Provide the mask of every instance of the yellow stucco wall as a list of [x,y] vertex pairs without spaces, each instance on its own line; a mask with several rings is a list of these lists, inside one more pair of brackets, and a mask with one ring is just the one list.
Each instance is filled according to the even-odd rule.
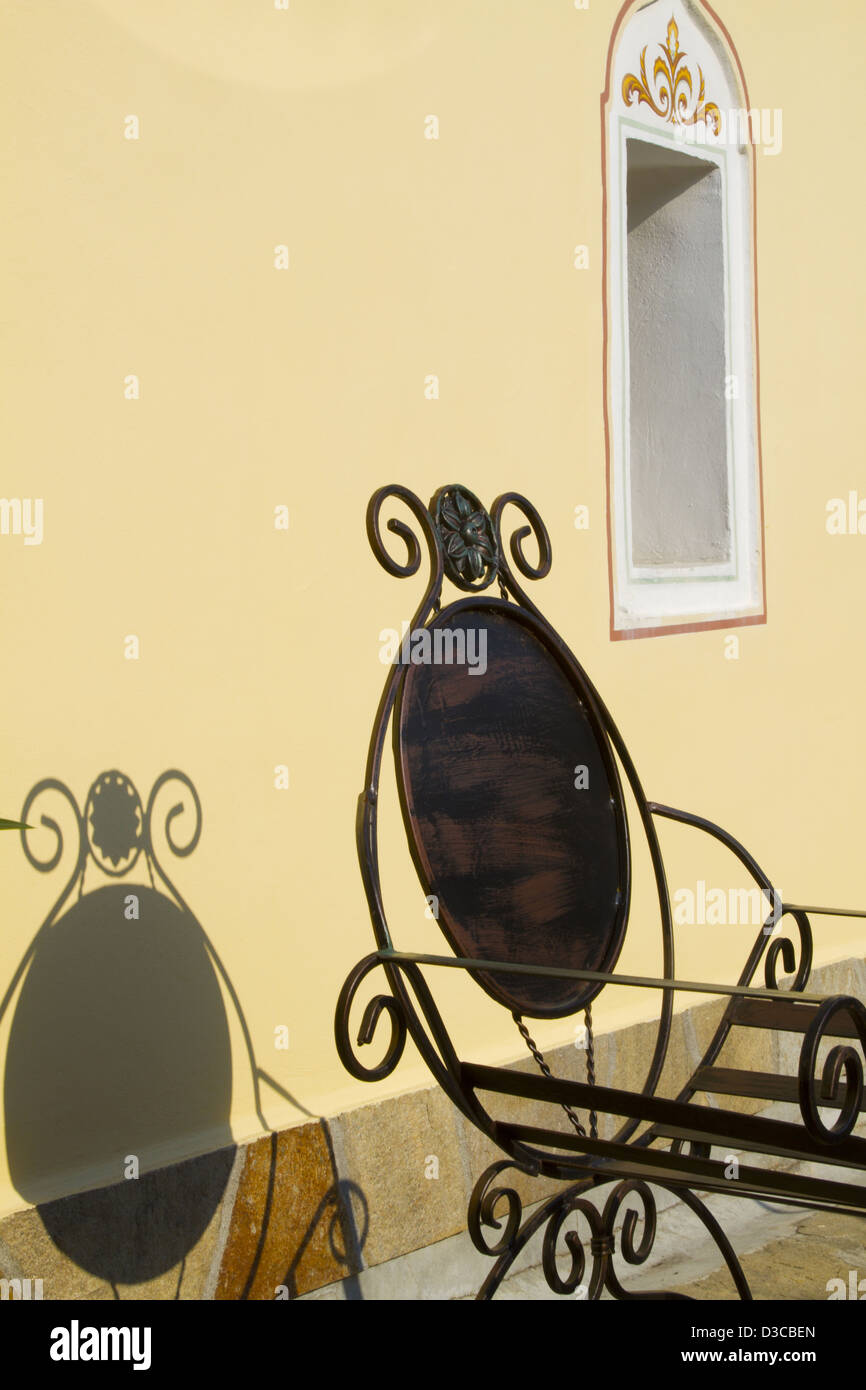
[[[119,766],[146,796],[161,771],[177,766],[192,778],[204,807],[201,844],[168,869],[220,954],[244,1010],[258,1063],[315,1115],[371,1098],[343,1072],[332,1043],[333,1006],[344,975],[372,943],[355,857],[353,824],[367,741],[383,678],[378,632],[411,616],[421,588],[379,570],[364,538],[364,505],[375,486],[400,480],[426,499],[439,484],[461,480],[487,501],[511,487],[532,497],[551,531],[555,568],[533,595],[595,679],[625,734],[649,796],[716,818],[741,838],[795,900],[866,905],[862,858],[865,538],[826,534],[825,502],[865,484],[862,446],[863,182],[858,178],[864,18],[859,0],[837,0],[818,11],[804,0],[725,0],[718,8],[739,49],[754,105],[784,110],[782,154],[757,158],[759,311],[768,625],[741,630],[739,661],[725,660],[724,632],[609,642],[602,394],[600,97],[615,0],[508,0],[270,6],[269,0],[9,1],[2,14],[3,248],[3,496],[44,498],[44,543],[0,536],[3,725],[0,812],[14,817],[37,780],[57,776],[82,799],[100,771]],[[10,981],[63,877],[35,874],[14,836],[3,837],[0,979]],[[386,900],[400,943],[438,949],[392,804],[383,807]],[[511,1020],[451,971],[440,989],[460,1041],[479,1058],[517,1053]],[[754,933],[706,926],[680,930],[679,975],[731,980]],[[672,884],[743,882],[708,840],[673,829],[665,835]],[[649,899],[637,895],[623,968],[654,974],[660,964]],[[234,1021],[233,1133],[240,1139],[260,1131],[240,1029]],[[816,920],[817,960],[858,953],[864,935],[857,921]],[[595,1007],[602,1028],[649,1014],[650,997],[631,991]],[[411,1050],[382,1092],[414,1086],[426,1076]],[[303,1114],[265,1086],[267,1123],[287,1125]],[[153,1160],[195,1152],[206,1139],[184,1132]],[[0,1162],[0,1210],[22,1205]],[[542,1043],[568,1039],[569,1021],[537,1027]],[[590,247],[589,271],[572,268],[574,244]],[[590,506],[590,530],[573,529],[575,504]],[[140,376],[140,400],[124,399],[124,377]],[[289,790],[274,789],[274,765],[289,765]],[[424,376],[440,376],[440,399],[425,400]],[[290,247],[290,270],[273,269],[278,243]],[[438,142],[423,138],[427,114],[441,120]],[[290,507],[288,532],[273,529],[277,505]],[[124,659],[126,635],[140,637],[140,659]],[[140,117],[140,139],[123,138],[127,115]],[[280,1024],[291,1031],[287,1052],[273,1045]],[[87,1179],[57,1176],[58,1193]],[[5,1050],[15,999],[0,1029]]]

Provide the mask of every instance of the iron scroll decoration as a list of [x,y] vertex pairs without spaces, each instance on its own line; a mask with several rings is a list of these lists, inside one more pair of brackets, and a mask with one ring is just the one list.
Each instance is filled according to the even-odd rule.
[[[597,1300],[605,1289],[617,1300],[690,1301],[690,1295],[664,1290],[629,1291],[622,1285],[614,1264],[618,1255],[631,1267],[643,1265],[652,1253],[657,1229],[656,1203],[648,1180],[595,1174],[546,1199],[524,1220],[521,1200],[515,1188],[493,1185],[508,1168],[527,1171],[519,1164],[507,1159],[492,1164],[475,1183],[468,1210],[468,1232],[475,1248],[496,1261],[481,1287],[477,1299],[489,1301],[530,1239],[544,1231],[541,1267],[547,1286],[555,1293]],[[653,1178],[653,1184],[672,1195],[692,1211],[716,1243],[741,1299],[752,1300],[751,1290],[735,1252],[715,1216],[693,1192]],[[565,1228],[571,1215],[582,1217],[589,1229],[590,1269],[587,1277],[587,1252],[579,1231]],[[602,1207],[588,1199],[591,1191],[599,1193],[606,1184],[613,1184]],[[561,1253],[569,1256],[569,1267],[563,1275],[557,1264]],[[641,1210],[625,1205],[630,1197],[637,1200]],[[488,1230],[500,1235],[488,1238]]]
[[[398,483],[380,487],[370,498],[366,515],[367,540],[379,564],[394,578],[413,578],[421,569],[423,550],[416,531],[398,517],[389,518],[384,528],[405,545],[405,558],[398,558],[388,549],[381,521],[384,505],[397,500],[407,507],[417,524],[427,548],[430,569],[427,584],[410,625],[413,631],[439,609],[445,574],[464,592],[479,592],[497,580],[503,597],[512,597],[531,613],[541,616],[519,584],[505,556],[501,533],[503,509],[513,503],[527,522],[511,536],[510,548],[515,567],[524,578],[536,580],[548,575],[551,564],[551,547],[546,527],[534,506],[519,493],[509,492],[498,497],[488,513],[471,490],[460,483],[439,487],[427,507],[412,490]],[[338,1052],[348,1071],[359,1079],[380,1080],[391,1074],[401,1058],[407,1032],[451,1101],[490,1135],[491,1123],[474,1098],[467,1097],[457,1078],[459,1062],[422,973],[409,963],[383,961],[375,954],[359,964],[346,981],[339,999],[335,1024]],[[394,706],[402,673],[396,664],[386,678],[371,738],[365,775],[365,788],[359,799],[356,831],[359,860],[377,946],[381,950],[394,946],[384,911],[378,865],[378,789],[387,728]],[[391,993],[376,995],[366,1008],[359,1033],[353,1041],[348,1021],[361,981],[378,965],[384,970]],[[367,1064],[355,1053],[355,1043],[369,1046],[384,1013],[391,1024],[387,1052],[376,1066]],[[531,534],[538,547],[538,560],[534,564],[527,558],[522,545]],[[538,1165],[526,1155],[530,1168]]]
[[[465,593],[478,593],[497,581],[503,603],[513,602],[539,622],[581,686],[590,713],[603,730],[635,796],[652,863],[662,928],[663,975],[670,979],[674,975],[673,925],[660,847],[652,815],[627,747],[594,684],[527,594],[521,580],[539,581],[551,572],[552,550],[548,531],[536,507],[523,495],[512,490],[499,495],[487,511],[471,489],[457,482],[438,488],[427,507],[411,489],[396,483],[380,487],[369,499],[366,518],[367,539],[378,562],[393,577],[412,578],[421,571],[424,541],[430,566],[426,586],[410,624],[412,632],[440,612],[444,577]],[[384,908],[378,861],[378,807],[379,783],[387,733],[405,671],[396,661],[386,678],[372,732],[356,825],[359,862],[378,952],[352,972],[340,996],[335,1025],[338,1050],[345,1067],[359,1079],[382,1080],[398,1065],[407,1033],[452,1102],[490,1136],[492,1122],[474,1096],[468,1095],[460,1079],[460,1065],[426,982],[417,965],[377,954],[395,950]],[[657,1086],[667,1050],[673,1006],[673,990],[662,991],[658,1036],[649,1060],[645,1087],[650,1092]],[[390,992],[377,995],[365,1011],[360,1034],[352,1038],[348,1019],[362,979],[378,966],[384,971]],[[389,1041],[378,1064],[366,1063],[355,1052],[356,1045],[370,1046],[385,1013],[389,1021]],[[382,522],[383,509],[394,501],[406,506],[417,526],[413,528],[398,516]],[[523,522],[503,537],[503,516],[510,506],[520,513]],[[623,1143],[640,1127],[637,1118],[625,1118],[615,1138]],[[515,1140],[512,1155],[537,1167],[537,1160]],[[404,543],[405,555],[395,555],[388,546],[386,531]],[[537,556],[526,553],[530,537]]]
[[[825,1037],[833,1035],[832,1021],[837,1014],[847,1014],[864,1051],[866,1051],[866,1009],[860,1000],[852,996],[828,997],[819,1008],[806,1031],[801,1048],[798,1071],[798,1091],[801,1110],[807,1130],[818,1142],[828,1146],[836,1145],[851,1134],[860,1116],[864,1093],[863,1065],[859,1053],[850,1045],[835,1045],[823,1061],[820,1089],[814,1075],[820,1041]],[[819,1106],[838,1108],[840,1113],[832,1125],[826,1123],[820,1114]]]
[[[449,963],[396,950],[385,914],[378,866],[378,803],[380,775],[389,726],[398,706],[406,668],[396,661],[387,676],[373,727],[356,825],[359,860],[377,949],[358,963],[345,982],[336,1010],[335,1034],[340,1057],[350,1074],[372,1082],[390,1076],[400,1061],[408,1036],[453,1104],[507,1156],[478,1180],[470,1208],[470,1232],[477,1247],[497,1260],[478,1297],[490,1297],[521,1248],[533,1234],[545,1227],[545,1275],[555,1292],[570,1292],[583,1281],[587,1263],[576,1232],[566,1230],[566,1218],[576,1212],[590,1224],[592,1267],[588,1280],[591,1299],[606,1288],[616,1297],[671,1297],[664,1293],[627,1294],[613,1272],[614,1220],[627,1195],[641,1203],[641,1216],[626,1208],[620,1252],[629,1264],[646,1260],[654,1237],[655,1207],[647,1182],[620,1181],[602,1212],[584,1201],[582,1191],[615,1181],[571,1135],[568,1166],[520,1134],[518,1126],[498,1125],[478,1099],[468,1069],[458,1057],[420,965]],[[538,511],[521,493],[505,492],[486,511],[474,493],[458,483],[438,489],[427,507],[411,490],[395,483],[374,492],[367,509],[367,535],[378,562],[393,577],[409,578],[420,572],[425,542],[430,575],[410,626],[433,624],[473,601],[468,598],[441,610],[443,579],[474,595],[498,581],[501,598],[483,600],[503,612],[511,601],[540,622],[577,676],[588,705],[606,735],[633,798],[649,852],[657,890],[662,940],[661,1003],[657,1034],[641,1097],[655,1096],[670,1036],[675,980],[672,913],[655,817],[678,820],[722,840],[776,904],[772,915],[760,930],[736,987],[749,987],[762,962],[768,989],[783,989],[776,977],[780,964],[793,979],[786,986],[794,998],[805,990],[812,962],[812,936],[806,910],[783,906],[769,880],[744,847],[710,821],[647,800],[626,745],[594,684],[523,589],[520,580],[542,579],[551,571],[551,541]],[[819,1014],[804,1039],[800,1071],[801,1108],[811,1136],[829,1147],[847,1135],[862,1096],[862,1069],[852,1049],[838,1046],[826,1060],[819,1090],[812,1076],[821,1039],[833,1035],[832,1016],[843,1008],[866,1044],[866,1009],[846,998]],[[520,1200],[514,1187],[493,1186],[493,1179],[510,1166],[526,1174],[578,1181],[523,1221]],[[751,1296],[733,1250],[714,1217],[689,1187],[655,1177],[647,1181],[672,1193],[698,1217],[722,1253],[741,1298]],[[350,1016],[361,985],[377,968],[384,971],[388,988],[366,1004],[359,1031],[352,1035]],[[618,1129],[604,1143],[645,1149],[655,1138],[653,1125],[634,1140],[642,1121],[635,1114],[620,1119]],[[404,557],[389,551],[380,521],[385,504],[396,500],[408,508],[419,531],[395,517],[385,527],[405,545]],[[378,1063],[363,1062],[355,1050],[378,1039],[383,1015],[388,1019],[386,1050]],[[729,1006],[704,1054],[703,1065],[712,1064],[733,1024]],[[791,939],[771,930],[787,912],[799,932],[799,952]],[[523,521],[503,543],[503,514],[510,505],[522,514]],[[555,1266],[562,1238],[573,1262],[564,1279]],[[842,1118],[830,1130],[818,1112],[820,1107],[842,1108]],[[690,1100],[695,1088],[687,1083],[677,1100]],[[525,547],[531,536],[538,558],[528,557]],[[674,1140],[670,1152],[675,1155],[686,1141]],[[488,1240],[484,1227],[497,1231],[497,1239]],[[639,1219],[644,1227],[639,1242],[635,1238]]]

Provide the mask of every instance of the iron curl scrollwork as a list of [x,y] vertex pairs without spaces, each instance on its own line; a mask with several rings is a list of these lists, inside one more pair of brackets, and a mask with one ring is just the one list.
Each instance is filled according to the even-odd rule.
[[443,571],[443,557],[441,541],[435,524],[429,510],[415,493],[399,484],[382,486],[373,494],[367,507],[366,525],[368,540],[378,563],[393,577],[406,578],[414,576],[421,566],[422,552],[417,535],[404,521],[394,517],[388,520],[387,529],[402,540],[406,547],[407,555],[405,563],[401,563],[389,553],[382,535],[380,523],[381,510],[386,500],[399,499],[406,505],[419,524],[427,542],[431,565],[431,570],[427,590],[418,611],[419,615],[425,612],[431,598],[441,591]]
[[[483,1173],[473,1189],[468,1209],[468,1231],[473,1244],[481,1253],[491,1256],[499,1255],[508,1250],[520,1227],[522,1216],[522,1204],[518,1192],[512,1187],[491,1186],[499,1174],[506,1169],[519,1167],[510,1158],[493,1164]],[[501,1230],[503,1218],[506,1227],[497,1241],[487,1242],[484,1229]],[[495,1209],[504,1198],[507,1204],[507,1215],[502,1214],[497,1217]]]
[[[519,527],[510,537],[509,549],[516,568],[523,577],[532,580],[539,580],[547,576],[552,566],[552,550],[549,535],[540,514],[528,499],[515,492],[508,492],[497,497],[491,509],[491,515],[497,547],[500,579],[521,603],[534,612],[538,612],[516,580],[505,556],[505,548],[502,541],[502,515],[506,506],[513,503],[529,524]],[[538,561],[533,565],[526,555],[522,544],[530,534],[534,536],[538,549]]]
[[[785,972],[794,977],[789,987],[792,992],[802,992],[808,982],[812,967],[813,947],[811,927],[807,914],[798,910],[784,908],[777,920],[791,914],[797,924],[799,935],[799,953],[790,937],[782,936],[771,938],[765,959],[764,972],[766,987],[777,990],[783,988],[776,978],[780,955]],[[764,925],[764,932],[774,920],[775,912]]]
[[356,1055],[351,1038],[349,1024],[351,1008],[361,983],[371,971],[382,964],[377,954],[373,953],[359,962],[349,974],[339,995],[335,1018],[335,1039],[338,1053],[345,1069],[357,1079],[371,1082],[384,1079],[394,1071],[402,1056],[407,1036],[407,1024],[403,1008],[399,1000],[391,995],[382,994],[374,996],[366,1006],[356,1038],[358,1046],[369,1045],[372,1041],[382,1014],[386,1013],[392,1026],[387,1049],[381,1061],[374,1066],[367,1066]]
[[[804,1036],[800,1054],[798,1074],[798,1089],[801,1112],[809,1134],[820,1143],[830,1146],[839,1143],[851,1133],[859,1117],[863,1098],[864,1082],[862,1058],[854,1048],[845,1044],[836,1045],[828,1053],[823,1063],[820,1087],[816,1083],[815,1070],[819,1045],[824,1037],[832,1036],[831,1022],[838,1013],[847,1013],[854,1025],[862,1047],[866,1050],[866,1009],[857,998],[841,995],[826,999],[819,1007]],[[840,1109],[840,1114],[832,1125],[826,1124],[820,1114],[820,1106]]]
[[[656,1202],[648,1183],[638,1178],[608,1179],[585,1179],[545,1202],[519,1226],[520,1206],[517,1194],[509,1189],[491,1188],[490,1183],[509,1162],[501,1162],[490,1167],[476,1185],[470,1208],[470,1232],[476,1248],[498,1259],[477,1297],[485,1301],[493,1297],[515,1260],[534,1235],[543,1230],[542,1271],[550,1290],[562,1296],[575,1295],[595,1302],[605,1289],[618,1300],[688,1300],[688,1295],[666,1290],[629,1291],[621,1284],[614,1267],[619,1237],[619,1253],[629,1265],[642,1265],[652,1252],[657,1231]],[[722,1254],[741,1298],[751,1299],[751,1293],[735,1253],[715,1217],[690,1190],[663,1184],[698,1217]],[[589,1258],[593,1261],[587,1282],[587,1252],[578,1230],[564,1231],[565,1244],[571,1263],[564,1275],[557,1269],[557,1248],[567,1220],[574,1212],[583,1217],[589,1226]],[[510,1203],[506,1231],[493,1247],[486,1244],[479,1228],[479,1217],[493,1218],[496,1201],[504,1195]],[[616,1181],[601,1210],[588,1198],[588,1192],[600,1182]],[[626,1208],[618,1238],[615,1227],[627,1198],[637,1197],[641,1209]],[[487,1219],[485,1225],[497,1225],[496,1219]]]
[[631,1195],[639,1196],[642,1204],[643,1230],[639,1244],[635,1247],[634,1236],[640,1216],[632,1207],[625,1210],[620,1240],[621,1255],[630,1265],[640,1265],[646,1261],[654,1245],[656,1230],[656,1208],[654,1196],[646,1183],[638,1179],[628,1179],[618,1184],[608,1198],[604,1208],[603,1219],[605,1230],[612,1236],[615,1220],[626,1198]]
[[[552,1210],[546,1224],[542,1253],[542,1269],[547,1283],[553,1292],[565,1296],[580,1290],[588,1300],[595,1301],[604,1287],[606,1270],[612,1249],[612,1241],[604,1223],[604,1218],[588,1200],[570,1191]],[[557,1269],[557,1244],[566,1220],[575,1212],[584,1215],[590,1227],[592,1268],[588,1285],[584,1283],[586,1267],[586,1254],[579,1234],[575,1229],[565,1232],[565,1242],[571,1261],[568,1273],[563,1277]]]
[[[657,1215],[655,1199],[649,1186],[640,1179],[626,1179],[619,1183],[610,1194],[604,1208],[602,1221],[610,1246],[605,1272],[605,1285],[613,1297],[622,1300],[655,1299],[678,1300],[683,1296],[659,1291],[637,1293],[628,1291],[622,1286],[614,1268],[613,1259],[615,1248],[614,1226],[620,1210],[629,1196],[636,1196],[640,1201],[642,1209],[640,1213],[630,1206],[625,1210],[620,1236],[620,1253],[625,1262],[633,1266],[642,1265],[653,1250],[657,1227]],[[640,1240],[635,1244],[635,1234],[639,1222],[643,1222]]]
[[[625,1211],[620,1238],[620,1253],[630,1265],[642,1264],[651,1253],[656,1233],[656,1205],[648,1185],[639,1179],[626,1179],[619,1182],[600,1211],[585,1198],[573,1191],[552,1209],[545,1232],[542,1265],[547,1284],[554,1292],[564,1295],[580,1290],[589,1301],[596,1301],[605,1287],[618,1299],[636,1297],[623,1288],[616,1275],[613,1262],[616,1251],[615,1222],[628,1196],[635,1195],[641,1200],[642,1213],[629,1208]],[[566,1219],[574,1211],[581,1213],[589,1224],[592,1267],[588,1283],[584,1283],[586,1267],[586,1255],[578,1231],[566,1231],[565,1242],[571,1257],[571,1268],[565,1276],[560,1275],[556,1265],[557,1241]],[[635,1230],[641,1219],[643,1228],[639,1243],[635,1245]]]

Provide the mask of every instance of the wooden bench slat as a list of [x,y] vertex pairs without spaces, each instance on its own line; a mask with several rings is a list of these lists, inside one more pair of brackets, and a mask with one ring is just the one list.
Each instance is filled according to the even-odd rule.
[[[719,1152],[733,1148],[742,1151],[767,1155],[770,1150],[759,1142],[738,1137],[734,1145],[725,1145],[717,1136],[702,1129],[698,1120],[694,1128],[661,1124],[653,1124],[652,1134],[664,1139],[681,1140],[685,1143],[693,1142],[706,1143]],[[834,1148],[831,1159],[827,1159],[834,1166],[863,1170],[862,1159],[841,1155]],[[772,1156],[801,1162],[803,1157],[801,1152],[784,1144],[773,1147]],[[826,1152],[829,1156],[831,1151],[828,1147]],[[698,1112],[704,1107],[696,1107]],[[650,1153],[655,1151],[650,1147]]]
[[699,1091],[726,1095],[798,1103],[797,1078],[783,1075],[724,1067],[709,1066],[698,1069],[689,1083]]
[[[798,1082],[796,1077],[734,1068],[708,1066],[698,1070],[690,1082],[698,1091],[799,1104]],[[860,1109],[866,1111],[866,1093]]]
[[481,1064],[460,1063],[460,1081],[467,1089],[593,1109],[598,1112],[650,1121],[655,1129],[662,1125],[699,1126],[706,1134],[715,1136],[712,1143],[746,1147],[748,1140],[760,1151],[774,1154],[783,1148],[799,1157],[834,1164],[847,1157],[857,1160],[860,1167],[866,1168],[866,1138],[851,1134],[831,1146],[812,1137],[799,1119],[795,1122],[701,1106],[688,1102],[624,1091],[613,1088]]
[[[762,1000],[740,998],[734,1000],[731,1009],[731,1021],[739,1026],[769,1029],[775,1031],[805,1032],[816,1012],[816,1005],[784,1000]],[[826,1030],[826,1035],[836,1037],[858,1037],[853,1021],[841,1010],[833,1019]]]

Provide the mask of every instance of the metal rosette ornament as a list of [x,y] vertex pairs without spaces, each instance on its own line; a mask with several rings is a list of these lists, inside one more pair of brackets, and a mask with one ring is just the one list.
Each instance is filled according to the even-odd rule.
[[430,507],[442,545],[445,571],[449,579],[460,589],[467,592],[479,592],[489,587],[496,575],[498,567],[498,549],[493,526],[489,514],[474,493],[461,485],[454,484],[439,489],[431,500]]

